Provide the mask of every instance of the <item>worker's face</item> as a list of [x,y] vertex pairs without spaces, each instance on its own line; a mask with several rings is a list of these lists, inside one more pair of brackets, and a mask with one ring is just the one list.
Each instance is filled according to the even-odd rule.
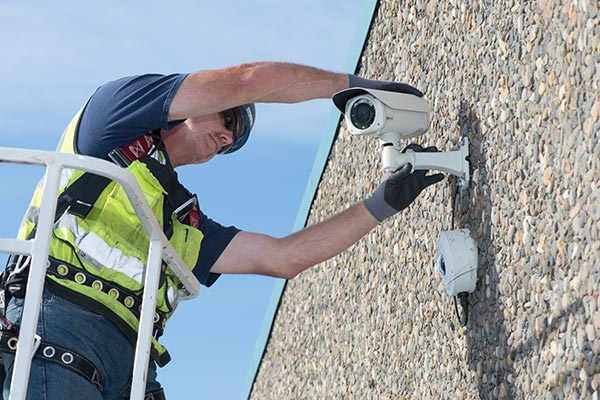
[[223,147],[232,143],[233,138],[233,133],[225,128],[222,113],[215,113],[204,116],[196,117],[188,119],[173,129],[168,131],[163,131],[163,138],[173,166],[192,164],[198,164],[206,162],[213,158]]

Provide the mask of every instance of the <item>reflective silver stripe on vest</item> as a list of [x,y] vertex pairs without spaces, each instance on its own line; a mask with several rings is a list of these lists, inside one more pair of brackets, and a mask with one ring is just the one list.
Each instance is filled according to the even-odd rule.
[[[39,217],[40,209],[38,206],[34,206],[30,204],[22,220],[21,225],[26,222],[29,222],[37,225]],[[68,183],[71,178],[73,174],[73,169],[63,169],[61,173],[59,188],[62,190]],[[36,186],[35,191],[42,190],[44,189],[44,178],[42,178]]]
[[60,186],[59,186],[61,189],[66,187],[66,186],[69,182],[74,172],[74,170],[72,169],[63,169],[60,180]]
[[[68,229],[74,236],[75,244],[78,249],[78,255],[95,268],[106,267],[119,272],[129,277],[141,285],[143,284],[145,265],[142,261],[135,257],[125,255],[121,250],[111,247],[101,238],[95,232],[88,232],[79,226],[75,216],[65,213],[58,223],[58,227],[63,227]],[[176,289],[167,284],[166,296],[172,311],[174,311],[178,305],[180,297]]]
[[97,263],[103,266],[122,273],[134,280],[141,285],[143,284],[143,275],[145,266],[142,261],[134,257],[125,255],[121,250],[111,247],[101,238],[93,232],[86,231],[78,225],[75,216],[65,213],[58,223],[58,227],[63,227],[69,229],[74,236],[75,244],[78,249]]
[[39,207],[31,206],[27,209],[27,210],[23,218],[23,222],[30,222],[36,225],[37,225],[39,217],[40,209]]

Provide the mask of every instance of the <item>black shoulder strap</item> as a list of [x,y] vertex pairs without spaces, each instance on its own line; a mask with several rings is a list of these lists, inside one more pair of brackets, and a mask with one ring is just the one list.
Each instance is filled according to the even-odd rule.
[[[88,215],[95,202],[102,192],[112,180],[92,173],[86,172],[64,190],[58,197],[54,221],[56,223],[61,216],[67,211],[71,214],[84,218]],[[37,224],[28,235],[27,240],[31,239],[35,236],[37,228]]]
[[55,223],[66,210],[73,215],[83,218],[87,217],[97,199],[112,180],[89,172],[86,172],[62,192],[58,199],[57,208],[55,216]]
[[[112,180],[101,176],[86,172],[65,189],[58,197],[54,220],[55,224],[66,211],[72,214],[85,218],[93,207],[93,205],[102,192]],[[16,296],[24,295],[27,275],[13,274],[11,272],[16,265],[29,259],[13,254],[8,258],[5,273],[0,280],[0,289],[14,284],[11,295]],[[35,237],[37,230],[37,223],[27,236],[27,241]],[[11,282],[7,282],[10,278]]]
[[143,156],[138,160],[144,163],[156,178],[167,193],[166,199],[174,210],[190,199],[193,195],[179,182],[177,173],[170,167],[162,164],[157,160],[149,156]]
[[139,158],[139,161],[144,163],[161,185],[167,193],[165,197],[167,205],[163,210],[164,216],[164,224],[163,229],[167,237],[170,238],[172,234],[172,230],[170,218],[173,213],[182,222],[191,225],[189,220],[191,210],[197,210],[197,198],[190,192],[179,182],[177,174],[172,167],[162,164],[157,160],[147,155]]

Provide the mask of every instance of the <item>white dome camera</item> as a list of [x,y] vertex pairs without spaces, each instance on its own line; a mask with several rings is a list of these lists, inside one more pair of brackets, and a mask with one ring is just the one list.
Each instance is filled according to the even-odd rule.
[[459,229],[450,231],[441,232],[438,238],[438,251],[439,255],[436,263],[437,269],[442,276],[445,288],[449,296],[456,296],[462,293],[472,293],[475,289],[477,278],[477,265],[478,251],[474,240],[467,229]]

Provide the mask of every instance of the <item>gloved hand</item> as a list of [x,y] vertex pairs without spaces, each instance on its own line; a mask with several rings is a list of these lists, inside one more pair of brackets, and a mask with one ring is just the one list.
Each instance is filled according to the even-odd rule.
[[419,97],[423,97],[423,93],[414,87],[404,83],[366,79],[349,73],[349,87],[360,87],[368,89],[383,90],[411,94],[415,95]]
[[[398,168],[389,178],[383,181],[372,195],[364,201],[364,203],[369,212],[380,222],[389,217],[406,208],[415,200],[422,190],[429,186],[441,181],[445,176],[441,173],[427,175],[428,170],[417,170],[411,173],[412,165],[408,163]],[[415,151],[425,151],[429,152],[438,151],[435,147],[422,148],[421,146],[413,144],[406,147],[404,151],[409,148]]]

